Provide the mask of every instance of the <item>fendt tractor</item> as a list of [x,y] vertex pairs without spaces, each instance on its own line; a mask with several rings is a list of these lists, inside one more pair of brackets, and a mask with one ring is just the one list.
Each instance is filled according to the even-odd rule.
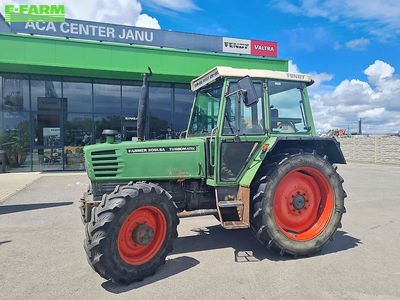
[[137,134],[138,141],[117,142],[117,131],[103,130],[107,142],[85,147],[86,170],[92,184],[81,200],[81,214],[85,225],[86,237],[84,244],[89,263],[96,272],[106,279],[125,284],[142,279],[154,273],[172,249],[180,217],[214,215],[224,229],[240,229],[251,228],[257,238],[267,249],[276,250],[281,255],[302,256],[318,252],[333,236],[341,224],[346,194],[342,187],[343,179],[337,172],[336,164],[346,164],[345,159],[337,141],[333,138],[321,138],[316,136],[307,89],[314,82],[309,75],[265,70],[237,69],[229,67],[216,67],[191,82],[191,89],[196,93],[187,130],[181,134],[181,139],[157,140],[146,140],[148,135],[148,78],[151,74],[144,74],[142,92],[138,109]]

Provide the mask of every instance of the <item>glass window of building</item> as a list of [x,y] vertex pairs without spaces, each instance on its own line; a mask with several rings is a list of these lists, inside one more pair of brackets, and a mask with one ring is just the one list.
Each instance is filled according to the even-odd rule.
[[125,116],[133,117],[137,117],[138,104],[141,93],[141,87],[142,83],[138,82],[123,82],[122,89],[122,114]]
[[149,94],[149,115],[150,139],[165,139],[172,138],[173,134],[172,129],[172,122],[173,100],[172,85],[165,83],[162,84],[158,83],[150,83]]
[[33,130],[32,161],[33,165],[32,167],[34,171],[59,171],[63,170],[63,151],[64,137],[65,103],[62,98],[44,97],[46,98],[38,97],[38,111],[32,113]]
[[30,107],[29,102],[29,81],[27,80],[27,76],[23,77],[24,76],[4,74],[1,79],[2,84],[1,103],[1,109],[8,111],[29,111]]
[[[100,83],[93,83],[94,99],[94,113],[114,113],[121,114],[121,85]],[[102,82],[104,81],[99,81]]]
[[122,139],[128,141],[134,140],[137,136],[137,115],[139,99],[141,94],[141,82],[134,81],[124,82],[123,80],[122,85]]
[[[21,170],[25,171],[70,170],[84,170],[83,146],[91,144],[105,142],[105,137],[101,134],[104,129],[118,130],[117,140],[135,140],[137,136],[137,115],[142,83],[141,81],[127,81],[55,76],[0,73],[0,151],[5,151],[7,159],[7,171]],[[193,100],[193,95],[188,84],[161,83],[151,82],[149,90],[149,139],[163,139],[178,138],[181,131],[186,130]]]
[[[33,129],[33,146],[48,147],[62,147],[63,143],[63,136],[64,120],[66,119],[65,114],[58,110],[53,111],[55,112],[44,111],[40,111],[32,113]],[[57,106],[53,102],[52,105]]]
[[6,164],[6,170],[11,171],[17,170],[18,171],[30,171],[30,121],[29,112],[2,111],[0,121],[1,121],[0,136],[0,150],[5,151],[7,163]]
[[65,116],[67,112],[67,103],[62,96],[61,78],[52,76],[48,77],[35,75],[31,77],[30,83],[31,90],[32,126],[33,130],[32,135],[33,142],[32,147],[32,169],[35,171],[59,171],[63,170],[63,138],[64,134],[63,129]]
[[84,146],[92,144],[92,115],[90,114],[69,113],[66,120],[65,125],[65,139],[64,146],[65,160],[65,164],[64,168],[68,170],[80,170],[84,169],[84,157],[83,148]]
[[[103,114],[99,115],[97,113],[94,117],[95,133],[95,143],[104,143],[105,141],[105,136],[102,135],[102,131],[105,129],[109,129],[116,130],[121,134],[121,119],[119,114]],[[120,135],[117,139],[121,139]]]
[[67,106],[67,112],[92,112],[92,84],[89,82],[76,82],[65,81],[63,84],[63,96],[66,100]]
[[66,120],[65,125],[65,146],[84,146],[92,144],[92,118],[91,114],[69,113]]
[[32,77],[31,84],[31,107],[33,111],[49,111],[47,112],[56,111],[60,111],[62,108],[62,101],[61,82],[56,80],[51,77],[38,77],[34,76],[36,77]]
[[46,171],[63,171],[63,148],[33,148],[32,153],[32,170],[41,172]]
[[178,137],[179,133],[187,129],[191,110],[193,102],[194,97],[194,93],[190,89],[190,85],[176,84],[174,90],[174,97],[175,101],[174,106],[174,130],[176,134],[176,137]]

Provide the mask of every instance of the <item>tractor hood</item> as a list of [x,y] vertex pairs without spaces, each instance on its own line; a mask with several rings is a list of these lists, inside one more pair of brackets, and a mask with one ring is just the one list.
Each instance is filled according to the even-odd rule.
[[149,180],[204,178],[205,176],[205,157],[204,144],[205,142],[203,138],[187,138],[189,139],[169,140],[163,140],[140,142],[124,142],[112,144],[107,143],[88,146],[84,147],[86,168],[89,177],[92,181]]

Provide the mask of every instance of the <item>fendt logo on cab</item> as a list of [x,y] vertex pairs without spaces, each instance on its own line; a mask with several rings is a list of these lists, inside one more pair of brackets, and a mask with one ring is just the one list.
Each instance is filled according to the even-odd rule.
[[65,22],[65,9],[64,5],[5,5],[5,20],[8,22]]

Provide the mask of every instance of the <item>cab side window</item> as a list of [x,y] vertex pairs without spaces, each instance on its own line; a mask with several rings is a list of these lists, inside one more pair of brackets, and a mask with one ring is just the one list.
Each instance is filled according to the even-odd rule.
[[[236,93],[230,96],[226,100],[226,105],[224,115],[224,120],[222,134],[225,135],[261,135],[265,133],[263,106],[263,89],[261,83],[255,83],[254,84],[259,98],[258,102],[250,107],[246,107],[241,99],[239,99],[239,94]],[[230,83],[228,90],[228,94],[238,90],[238,85],[235,83]]]

